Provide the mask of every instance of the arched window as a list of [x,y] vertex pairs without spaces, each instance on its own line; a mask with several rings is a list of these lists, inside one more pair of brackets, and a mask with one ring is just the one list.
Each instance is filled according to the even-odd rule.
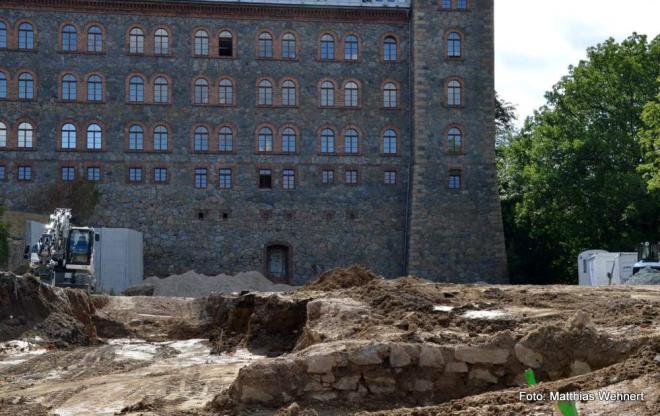
[[462,10],[467,9],[467,0],[456,0],[456,9]]
[[5,74],[6,73],[0,72],[0,98],[7,98],[7,78]]
[[62,126],[61,131],[61,149],[76,149],[76,128],[72,123],[67,123]]
[[169,54],[169,34],[165,29],[161,28],[157,29],[154,35],[154,53],[158,55],[165,55]]
[[260,130],[258,136],[258,152],[273,152],[273,131],[269,128],[265,127]]
[[102,52],[103,48],[103,37],[102,30],[97,26],[91,26],[87,32],[87,48],[88,52]]
[[0,48],[7,48],[7,27],[5,23],[1,21],[0,22]]
[[3,148],[7,146],[7,128],[5,124],[1,122],[0,123],[0,148]]
[[358,38],[354,35],[348,35],[344,40],[344,60],[349,61],[354,61],[358,60],[359,53]]
[[129,102],[144,102],[144,81],[142,77],[138,76],[132,76],[129,81]]
[[321,153],[335,153],[335,132],[331,129],[327,128],[322,130],[321,135]]
[[282,152],[288,152],[292,153],[296,152],[296,145],[297,139],[295,130],[291,128],[287,127],[282,132]]
[[228,79],[222,79],[219,84],[219,103],[223,105],[234,105],[234,89],[232,81]]
[[272,83],[267,80],[262,80],[259,82],[258,93],[258,105],[273,105],[273,90]]
[[383,41],[383,57],[384,61],[389,62],[393,62],[397,61],[398,47],[396,38],[392,36],[386,36]]
[[132,28],[129,33],[129,53],[136,54],[144,54],[144,42],[145,38],[144,31],[139,28]]
[[195,81],[194,88],[194,104],[209,104],[209,82],[205,79],[199,79]]
[[460,106],[462,103],[462,87],[461,83],[457,80],[450,80],[447,85],[447,104],[450,106]]
[[397,154],[397,135],[395,131],[391,129],[389,129],[384,132],[383,137],[383,154]]
[[129,150],[144,150],[144,131],[142,127],[138,125],[132,125],[129,129]]
[[286,33],[282,36],[281,53],[283,59],[295,59],[297,55],[297,51],[296,38],[294,34],[290,33]]
[[164,77],[157,77],[154,81],[154,102],[159,103],[165,103],[169,102],[169,85],[168,80]]
[[271,33],[264,32],[259,35],[258,42],[258,57],[263,58],[273,58],[273,39]]
[[62,79],[62,95],[61,100],[74,101],[77,99],[77,81],[75,77],[70,74],[66,74]]
[[102,131],[101,127],[97,124],[90,124],[87,128],[87,149],[92,150],[100,150],[102,147]]
[[19,99],[34,99],[34,80],[33,76],[29,73],[21,73],[18,78],[19,80],[18,84],[19,88],[19,93],[18,95]]
[[462,42],[461,35],[456,32],[450,32],[447,37],[447,57],[462,57]]
[[449,128],[447,135],[447,149],[448,153],[460,153],[462,150],[462,133],[460,129],[456,128]]
[[335,60],[335,39],[333,35],[328,34],[324,34],[321,38],[320,45],[320,58],[323,60]]
[[398,91],[397,86],[393,83],[389,82],[383,85],[383,108],[397,108],[399,104],[398,103]]
[[220,129],[218,138],[219,140],[219,152],[233,152],[233,133],[231,128],[225,126]]
[[354,154],[358,153],[359,149],[359,137],[358,132],[354,129],[347,129],[344,134],[344,153],[349,154]]
[[102,80],[100,76],[96,75],[91,75],[87,80],[87,101],[103,101],[103,93]]
[[295,83],[291,80],[285,80],[282,84],[282,106],[293,106],[297,105],[297,98],[296,87]]
[[194,41],[194,51],[195,55],[202,56],[209,56],[209,34],[204,30],[199,30],[195,32]]
[[452,9],[452,1],[454,0],[442,0],[442,6],[441,4],[442,9]]
[[209,132],[206,127],[200,126],[195,129],[194,134],[194,150],[201,152],[209,150]]
[[169,137],[167,126],[159,125],[154,128],[153,138],[153,142],[154,150],[159,151],[164,151],[168,150],[168,135]]
[[64,51],[77,51],[77,45],[78,37],[76,28],[72,25],[66,25],[62,28],[61,41],[62,43],[60,48]]
[[334,84],[329,81],[324,81],[321,85],[321,101],[320,105],[325,107],[326,106],[335,106],[335,91]]
[[19,124],[18,131],[18,148],[33,148],[33,127],[29,122],[24,122]]
[[19,27],[19,40],[18,49],[34,49],[34,29],[32,24],[28,23],[22,23]]
[[233,34],[228,31],[222,31],[219,35],[219,57],[233,57]]
[[356,107],[359,105],[359,101],[358,96],[359,96],[358,85],[354,82],[351,81],[346,83],[344,87],[344,107]]

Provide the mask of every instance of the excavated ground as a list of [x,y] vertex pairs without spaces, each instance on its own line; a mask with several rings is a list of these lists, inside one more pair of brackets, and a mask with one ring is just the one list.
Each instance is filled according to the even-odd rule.
[[[386,281],[358,267],[330,271],[311,284],[285,294],[247,293],[240,295],[214,295],[202,299],[150,297],[90,297],[77,291],[52,290],[26,278],[0,274],[0,415],[273,415],[522,415],[554,415],[551,401],[520,401],[519,392],[645,392],[645,401],[579,401],[580,415],[660,415],[660,286],[592,288],[436,284],[410,277]],[[525,388],[522,372],[533,367],[540,385]]]

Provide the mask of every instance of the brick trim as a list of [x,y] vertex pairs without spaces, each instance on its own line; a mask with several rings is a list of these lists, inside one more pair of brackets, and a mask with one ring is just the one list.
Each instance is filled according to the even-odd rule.
[[[255,154],[275,154],[278,149],[276,146],[278,139],[279,135],[278,134],[278,130],[273,124],[267,123],[261,123],[255,128],[254,137],[254,150]],[[259,151],[259,139],[260,131],[264,128],[268,128],[271,130],[273,143],[272,144],[272,151]]]
[[[87,23],[84,28],[84,31],[81,35],[81,40],[83,43],[85,53],[89,54],[98,55],[105,54],[107,49],[107,32],[104,26],[100,22],[96,21],[92,21]],[[101,51],[90,51],[88,48],[88,39],[89,31],[93,26],[97,26],[101,31]]]
[[[57,124],[56,139],[56,144],[55,149],[59,152],[74,152],[78,150],[80,146],[81,128],[79,124],[73,119],[67,118]],[[73,148],[62,148],[63,131],[63,127],[68,124],[73,125],[75,129],[76,139]]]
[[[350,31],[352,32],[344,32],[341,41],[341,61],[345,63],[358,63],[362,62],[363,41],[361,36],[358,33]],[[357,38],[357,59],[353,60],[354,59],[345,59],[345,49],[346,43],[345,41],[346,37],[353,35]]]
[[[358,186],[362,184],[362,170],[360,166],[354,165],[346,165],[348,166],[343,166],[341,170],[342,174],[342,184],[346,185],[347,186]],[[357,173],[356,183],[347,183],[346,180],[346,173],[350,171],[356,171]]]
[[[38,144],[38,125],[32,119],[25,117],[21,117],[15,121],[14,128],[15,134],[13,137],[13,146],[10,150],[21,151],[36,151]],[[31,125],[32,131],[32,147],[26,148],[18,147],[18,136],[19,128],[22,123],[27,123]],[[9,148],[9,136],[8,139],[8,150]]]
[[[60,72],[58,76],[57,89],[58,87],[58,101],[61,103],[77,103],[87,101],[82,99],[82,89],[81,77],[77,72],[73,71],[65,70],[67,71]],[[69,99],[65,99],[63,95],[63,89],[64,77],[68,75],[72,75],[75,79],[76,83],[76,96],[74,100]]]
[[[288,61],[299,61],[301,52],[302,51],[301,46],[301,38],[298,32],[292,29],[286,28],[280,33],[280,37],[277,40],[279,44],[280,55],[279,56],[281,60]],[[282,56],[283,45],[284,39],[283,39],[286,34],[292,34],[295,39],[295,58],[290,58]]]
[[[26,51],[35,51],[39,49],[39,30],[36,24],[31,19],[27,19],[23,18],[24,19],[17,20],[15,24],[15,35],[14,39],[15,45],[12,49]],[[20,27],[22,23],[28,23],[32,25],[33,39],[33,48],[19,49]]]
[[[148,77],[142,73],[136,72],[132,72],[127,75],[125,79],[125,103],[132,105],[140,105],[149,104],[150,93],[149,95],[150,86]],[[131,79],[136,76],[141,78],[143,82],[143,101],[130,101],[130,83]]]
[[[317,131],[317,154],[320,156],[335,156],[339,154],[338,151],[339,131],[334,125],[326,124],[319,127]],[[334,152],[322,152],[322,132],[326,129],[331,129],[334,133]]]
[[[217,152],[217,135],[214,134],[214,130],[212,126],[206,123],[198,123],[193,125],[190,131],[189,142],[189,148],[191,153],[196,154],[206,154],[213,153],[215,148]],[[200,128],[205,128],[208,133],[208,150],[195,150],[195,138],[196,130]],[[215,141],[215,147],[213,146]]]
[[[191,35],[191,50],[193,58],[207,58],[212,57],[212,48],[213,46],[211,33],[207,27],[203,26],[196,26],[192,28]],[[208,36],[208,55],[197,54],[196,47],[196,36],[199,31],[205,31]]]
[[[363,142],[365,135],[364,131],[356,125],[352,124],[348,124],[341,130],[341,135],[339,141],[341,151],[337,152],[345,156],[361,156],[363,153]],[[345,150],[345,136],[348,129],[354,129],[358,134],[358,148],[356,153],[347,153]]]
[[[335,101],[336,107],[341,107],[345,109],[361,109],[363,105],[362,94],[363,89],[362,84],[360,80],[351,78],[343,81],[341,85],[340,93],[339,94],[340,102]],[[346,84],[350,82],[356,83],[357,89],[357,106],[346,106]]]
[[[203,75],[197,75],[191,80],[190,101],[191,105],[196,106],[208,106],[214,104],[214,95],[211,90],[212,84],[210,80],[207,76]],[[207,84],[207,103],[201,103],[196,101],[196,83],[201,80],[205,80]]]
[[[459,76],[450,76],[445,79],[444,86],[444,106],[451,108],[464,108],[466,103],[465,102],[465,82],[463,78]],[[460,85],[460,105],[455,105],[449,104],[449,94],[448,90],[450,81],[458,81]]]
[[[215,133],[216,141],[216,146],[215,151],[221,154],[236,154],[237,152],[238,142],[237,144],[238,136],[237,129],[234,123],[223,123],[217,126],[217,129]],[[232,133],[232,151],[221,151],[219,147],[220,142],[219,138],[220,132],[225,127],[229,128]]]
[[[397,127],[388,126],[381,129],[379,138],[379,142],[380,156],[385,157],[396,157],[400,156],[401,148],[401,141],[402,143],[401,133]],[[386,131],[391,130],[396,134],[396,153],[384,153],[384,136]]]
[[[124,128],[124,152],[131,153],[137,153],[144,152],[147,148],[147,142],[149,135],[149,131],[145,123],[138,121],[133,120],[125,123]],[[143,139],[142,140],[142,149],[130,149],[130,129],[134,126],[138,126],[142,128]]]
[[[339,35],[335,32],[329,31],[321,31],[319,33],[316,45],[317,45],[317,61],[324,62],[339,62],[342,60],[337,58],[340,52],[343,59],[343,49],[341,44]],[[322,38],[326,35],[332,35],[334,42],[334,55],[333,59],[326,59],[322,58],[322,49],[321,44]]]
[[[76,23],[71,20],[65,20],[59,24],[58,29],[58,37],[57,52],[62,53],[77,53],[81,50],[81,46],[80,27]],[[65,50],[63,46],[64,36],[64,32],[63,31],[64,27],[70,25],[74,27],[76,31],[76,41],[75,50]]]
[[[273,78],[269,77],[259,77],[256,81],[255,87],[256,93],[256,98],[255,102],[257,107],[275,107],[277,102],[276,99],[276,94],[277,84]],[[271,93],[272,95],[271,100],[271,104],[259,104],[260,88],[260,83],[265,80],[270,82],[271,86]]]
[[[35,166],[36,164],[34,160],[15,160],[13,163],[14,172],[13,173],[14,178],[17,183],[31,183],[35,182],[36,172]],[[19,179],[19,167],[31,167],[31,174],[30,179],[27,180],[23,179]]]
[[83,161],[82,166],[82,176],[83,180],[88,181],[88,168],[99,168],[100,174],[100,181],[92,181],[95,183],[101,184],[106,182],[106,178],[105,162],[97,160],[95,161]]
[[[125,169],[125,184],[130,185],[142,185],[147,183],[145,176],[150,170],[140,163],[127,162]],[[142,169],[141,180],[139,181],[130,181],[130,169]]]
[[[96,72],[93,72],[85,74],[83,83],[82,88],[82,95],[83,93],[82,100],[86,103],[95,103],[97,104],[106,102],[106,96],[107,98],[106,89],[106,82],[105,78],[102,73]],[[98,76],[101,80],[101,100],[96,100],[92,101],[88,100],[88,96],[89,90],[88,91],[89,79],[89,78],[93,76]]]
[[[278,101],[279,106],[289,108],[296,108],[300,107],[301,103],[300,104],[301,98],[301,91],[300,82],[295,77],[291,76],[286,76],[281,78],[278,84]],[[283,84],[287,81],[291,81],[294,83],[295,91],[295,105],[284,105],[283,100]]]
[[[148,51],[152,50],[151,46],[151,40],[150,34],[146,27],[139,23],[130,23],[126,28],[124,41],[125,43],[125,54],[127,55],[140,56],[147,55]],[[136,28],[142,30],[144,44],[143,45],[143,52],[131,52],[130,47],[130,32]]]
[[[16,85],[15,88],[15,100],[18,101],[28,102],[35,101],[39,98],[40,88],[39,79],[35,71],[29,68],[19,68],[15,70],[16,75],[15,80]],[[32,75],[33,85],[33,97],[27,99],[19,98],[20,82],[20,76],[25,73],[28,73]]]
[[[401,83],[395,80],[391,79],[386,79],[381,83],[380,90],[380,99],[381,103],[380,107],[384,110],[399,110],[402,108],[401,106],[402,88]],[[385,85],[391,83],[395,85],[396,91],[396,106],[392,107],[385,107]]]
[[[278,147],[276,148],[280,154],[289,154],[291,155],[300,153],[301,143],[301,132],[297,125],[290,123],[286,123],[281,126],[278,132],[277,137]],[[284,151],[283,144],[283,134],[285,129],[289,128],[293,130],[295,134],[295,152]]]
[[[236,59],[238,54],[237,45],[237,35],[235,31],[229,28],[225,27],[218,30],[214,38],[215,44],[215,55],[220,59]],[[232,56],[219,56],[219,38],[221,33],[225,32],[225,31],[230,33],[232,36]]]
[[[464,155],[465,153],[464,149],[466,137],[466,130],[464,125],[456,123],[449,123],[443,131],[441,142],[441,149],[445,154],[450,155]],[[461,133],[461,144],[459,152],[453,152],[449,150],[449,138],[448,134],[450,129],[457,128]]]
[[[278,39],[273,30],[266,28],[261,28],[257,30],[254,40],[254,58],[257,60],[279,60],[280,52],[279,48],[281,44],[276,40]],[[259,48],[260,44],[259,40],[261,35],[265,33],[269,34],[271,36],[272,56],[268,57],[261,57]]]
[[[393,32],[387,32],[382,34],[380,38],[379,44],[380,56],[380,62],[384,64],[395,64],[401,62],[401,43],[400,36]],[[385,39],[388,37],[393,37],[396,42],[396,60],[385,60]]]
[[[464,32],[460,30],[455,28],[450,28],[445,31],[443,38],[443,42],[444,42],[443,46],[445,59],[452,61],[461,61],[465,60],[465,37]],[[460,37],[460,56],[449,56],[449,41],[448,36],[452,33],[457,33]]]
[[[166,24],[159,24],[153,27],[153,31],[151,35],[152,43],[152,48],[150,52],[153,56],[160,57],[170,57],[174,56],[174,40],[173,31],[172,27]],[[164,54],[156,52],[156,34],[159,29],[165,30],[167,34],[167,46],[168,52]]]
[[[328,78],[324,78],[318,81],[317,88],[317,102],[319,108],[338,108],[338,84],[335,80]],[[333,105],[322,105],[322,84],[327,81],[332,83],[334,92],[334,101]]]

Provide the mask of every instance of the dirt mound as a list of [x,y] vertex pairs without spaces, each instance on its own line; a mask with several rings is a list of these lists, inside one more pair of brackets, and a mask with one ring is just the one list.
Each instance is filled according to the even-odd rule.
[[347,268],[335,268],[321,274],[318,279],[306,285],[305,288],[310,290],[327,291],[337,289],[342,289],[354,287],[363,286],[374,280],[379,279],[379,277],[368,269],[358,265],[354,265]]
[[290,290],[294,287],[284,284],[275,284],[258,272],[254,271],[244,272],[233,275],[220,274],[215,276],[209,276],[192,271],[177,275],[173,275],[163,278],[153,276],[146,279],[142,284],[126,289],[124,295],[135,296],[153,296],[188,297],[205,297],[213,293],[229,293],[246,291],[271,292],[280,292]]
[[660,285],[660,271],[650,268],[644,268],[637,273],[629,279],[626,283],[630,285]]
[[65,347],[71,345],[86,345],[95,340],[97,335],[93,320],[95,308],[89,296],[82,291],[78,290],[54,288],[43,284],[30,275],[19,276],[9,273],[0,273],[0,342],[25,337],[40,337],[45,342],[60,347]]

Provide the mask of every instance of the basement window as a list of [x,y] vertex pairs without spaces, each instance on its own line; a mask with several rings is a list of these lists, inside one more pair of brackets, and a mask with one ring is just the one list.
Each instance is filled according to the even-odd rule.
[[259,172],[259,188],[262,189],[271,189],[272,187],[272,170],[268,169],[261,169]]

